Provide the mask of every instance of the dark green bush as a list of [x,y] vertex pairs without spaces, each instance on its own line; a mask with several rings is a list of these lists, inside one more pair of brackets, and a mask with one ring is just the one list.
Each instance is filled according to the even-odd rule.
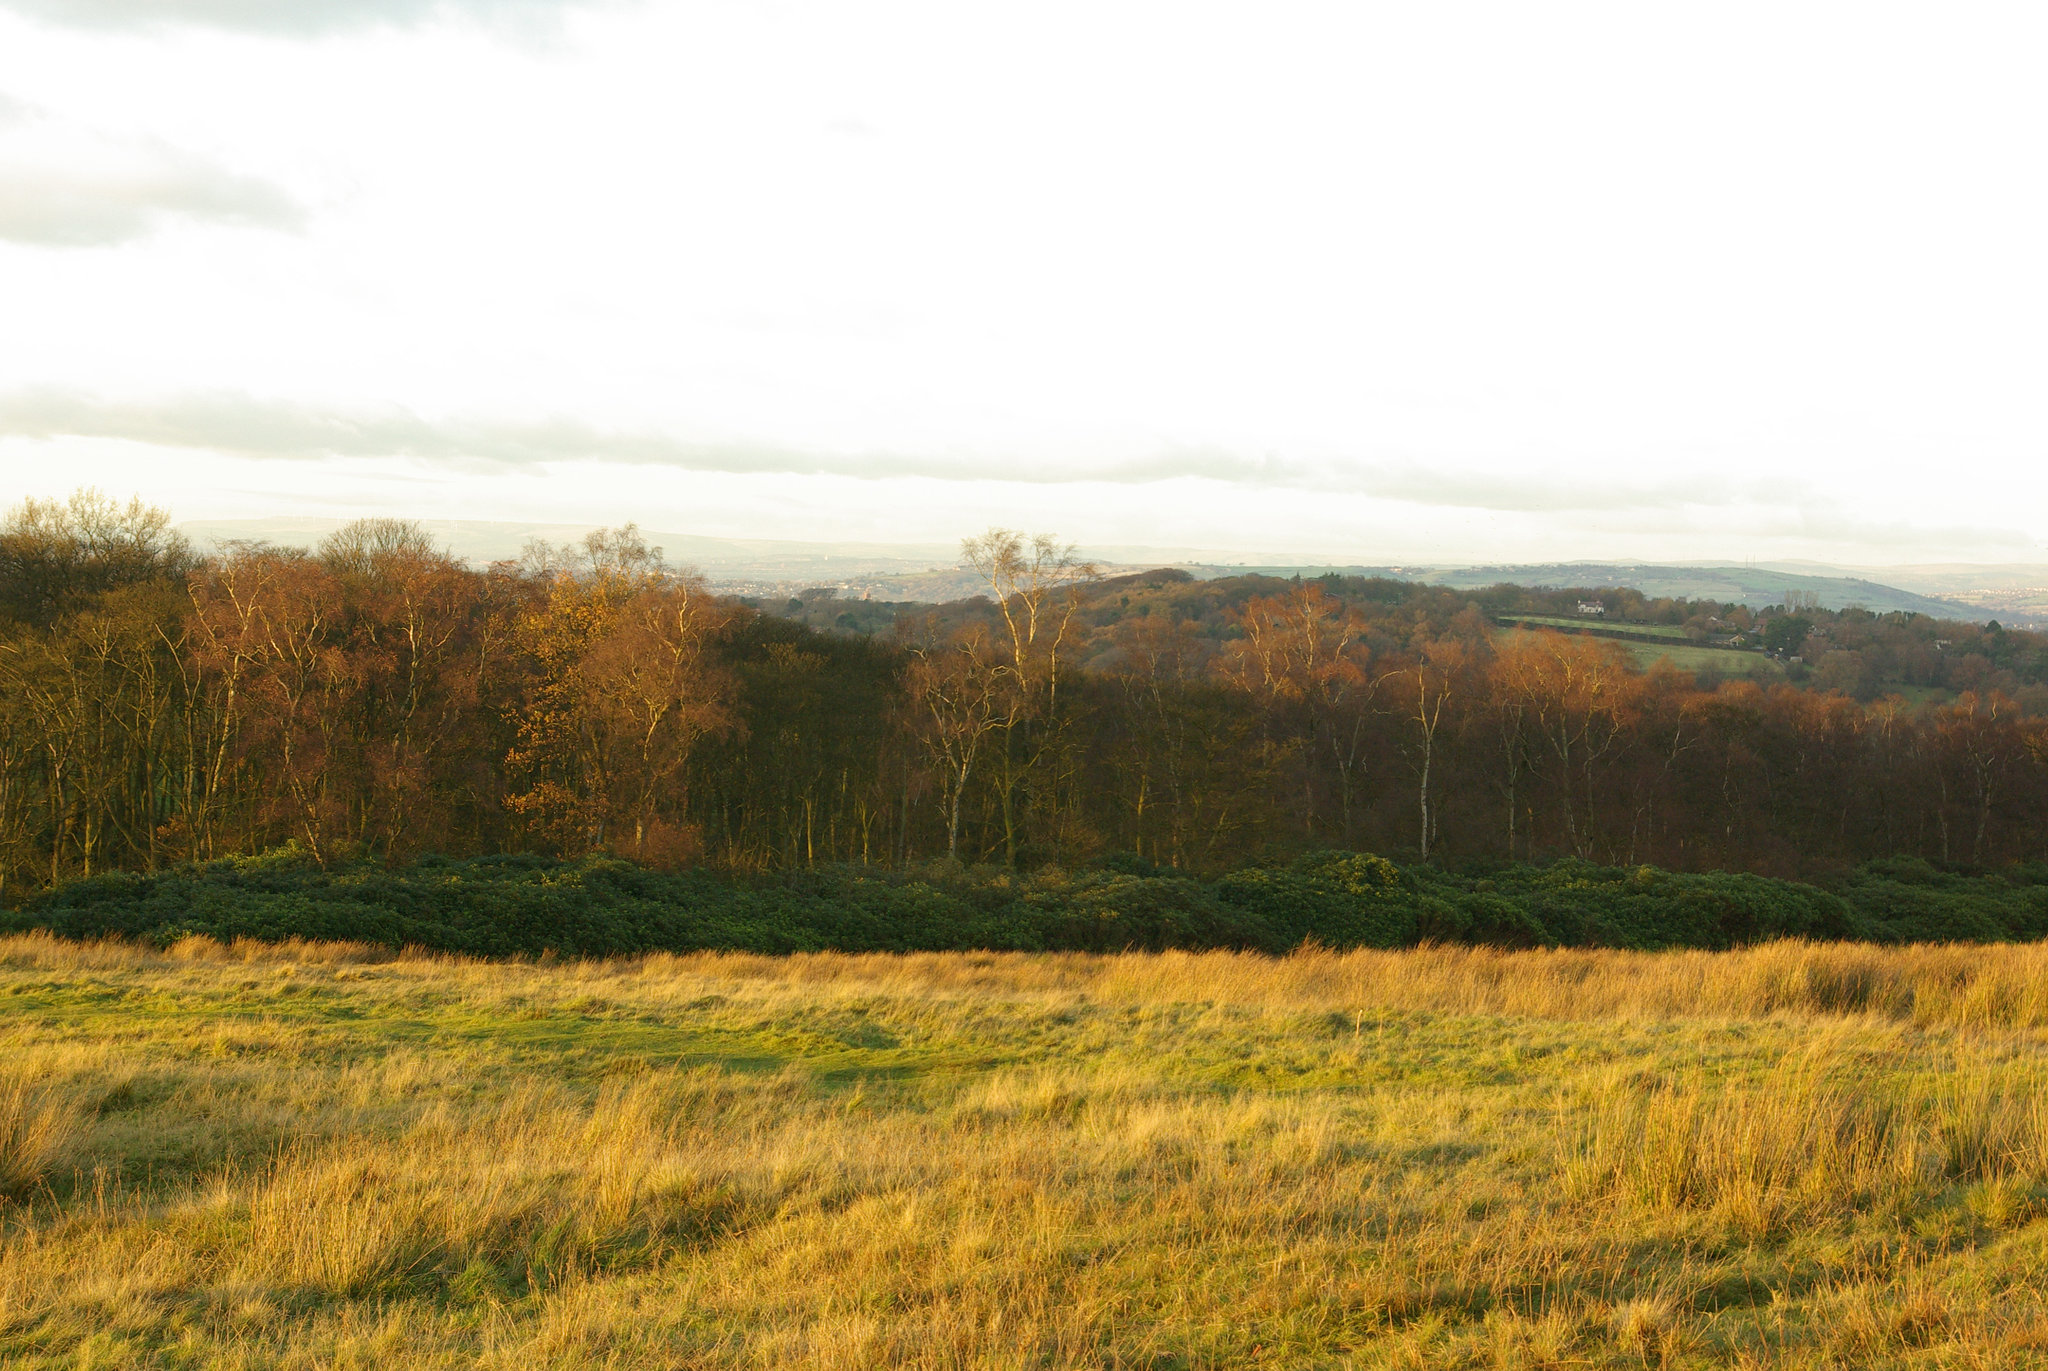
[[652,871],[609,856],[563,862],[523,855],[423,862],[396,870],[368,864],[325,868],[291,849],[150,874],[107,873],[44,892],[0,919],[6,929],[44,928],[70,938],[115,936],[167,944],[183,937],[350,940],[485,955],[612,955],[658,950],[801,951],[1244,949],[1280,953],[1309,941],[1332,947],[1404,947],[1427,941],[1499,946],[1729,947],[1780,937],[1898,942],[2038,939],[2048,935],[2048,866],[1991,874],[1950,871],[1910,858],[1870,864],[1823,887],[1738,873],[1684,873],[1567,861],[1494,867],[1479,876],[1400,866],[1369,853],[1315,852],[1284,866],[1244,868],[1209,881],[1128,859],[1071,872],[1048,868],[1029,875],[940,863],[908,871],[835,867],[756,878]]

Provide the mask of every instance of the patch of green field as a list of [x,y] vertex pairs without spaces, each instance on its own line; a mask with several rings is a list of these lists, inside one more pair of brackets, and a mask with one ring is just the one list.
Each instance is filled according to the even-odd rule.
[[1536,616],[1513,616],[1514,622],[1570,630],[1605,630],[1685,641],[1687,636],[1683,627],[1672,625],[1633,623],[1594,617]]
[[1716,671],[1727,677],[1744,677],[1759,674],[1782,680],[1785,673],[1783,665],[1762,653],[1680,644],[1669,646],[1648,643],[1627,643],[1628,649],[1645,671],[1662,661],[1680,670],[1691,672]]
[[[1617,642],[1631,654],[1640,670],[1649,670],[1661,660],[1682,671],[1695,672],[1711,670],[1731,678],[1760,674],[1773,679],[1784,679],[1785,671],[1782,664],[1764,654],[1681,643],[1665,644],[1606,639]],[[1528,630],[1503,629],[1502,637],[1511,638]]]
[[1417,1367],[2022,1366],[2048,1348],[2047,953],[2030,947],[1886,949],[1789,944],[1726,954],[1420,952],[1295,955],[674,957],[541,965],[382,958],[349,948],[183,946],[166,955],[24,937],[0,941],[0,1358],[7,1367]]
[[1913,706],[1941,705],[1953,703],[1957,693],[1944,687],[1916,685],[1894,682],[1885,682],[1878,688],[1881,695],[1899,695]]

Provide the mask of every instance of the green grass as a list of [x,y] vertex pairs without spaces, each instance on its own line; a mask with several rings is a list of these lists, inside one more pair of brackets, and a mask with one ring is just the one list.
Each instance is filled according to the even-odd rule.
[[1781,680],[1785,673],[1782,664],[1760,653],[1687,645],[1664,646],[1657,644],[1631,642],[1626,645],[1645,671],[1661,661],[1686,672],[1717,671],[1727,677],[1743,677],[1759,673]]
[[1571,630],[1606,630],[1685,641],[1687,636],[1683,627],[1675,625],[1636,623],[1595,617],[1541,616],[1503,616],[1518,624],[1527,624]]
[[1417,951],[1301,954],[714,956],[542,964],[399,958],[334,945],[130,950],[26,937],[0,942],[0,1358],[7,1367],[1399,1367],[2026,1367],[2047,1353],[2048,965],[2040,948],[1879,949],[1782,944],[1735,953]]
[[[1711,670],[1728,677],[1743,677],[1760,672],[1775,680],[1784,678],[1784,665],[1761,653],[1694,645],[1688,642],[1674,641],[1670,645],[1611,638],[1630,653],[1640,669],[1647,670],[1663,661],[1680,670],[1692,672]],[[1583,629],[1599,625],[1598,621],[1524,619],[1517,622]],[[1512,636],[1517,630],[1503,630],[1503,636]]]
[[1954,702],[1957,692],[1937,686],[1914,685],[1896,682],[1885,682],[1878,687],[1880,695],[1899,695],[1910,704],[1915,706],[1942,705]]

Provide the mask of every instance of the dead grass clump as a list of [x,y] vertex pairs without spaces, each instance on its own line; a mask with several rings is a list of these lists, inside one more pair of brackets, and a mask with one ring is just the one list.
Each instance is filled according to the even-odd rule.
[[1661,1360],[1684,1352],[1689,1341],[1686,1323],[1677,1301],[1664,1294],[1651,1294],[1623,1301],[1610,1312],[1609,1332],[1613,1341],[1646,1361]]
[[309,1289],[340,1296],[361,1295],[388,1287],[418,1272],[440,1252],[456,1215],[449,1210],[447,1194],[434,1195],[430,1179],[412,1176],[396,1149],[357,1147],[313,1155],[289,1154],[280,1158],[258,1184],[250,1209],[244,1249],[235,1275],[242,1280]]
[[106,970],[129,969],[158,959],[153,949],[115,939],[76,941],[60,938],[44,929],[0,936],[0,968],[51,971]]
[[594,981],[643,994],[663,987],[696,995],[739,991],[836,992],[940,1003],[993,996],[1070,1002],[1091,999],[1137,1004],[1192,1003],[1285,1009],[1382,1009],[1555,1020],[1644,1022],[1685,1017],[1752,1019],[1845,1018],[1994,1032],[2048,1027],[2048,944],[1878,946],[1783,941],[1728,952],[1577,949],[1504,950],[1479,947],[1428,946],[1401,951],[1302,949],[1283,958],[1236,952],[1101,955],[996,953],[837,954],[659,953],[630,959],[542,964],[480,962],[445,954],[334,943],[183,940],[163,952],[111,942],[76,944],[32,932],[0,939],[0,966],[108,970],[269,962],[281,965],[443,968],[459,981],[482,987],[538,976],[554,986]]
[[[1784,1059],[1762,1081],[1716,1086],[1695,1076],[1665,1080],[1613,1075],[1585,1099],[1566,1101],[1559,1112],[1566,1132],[1562,1172],[1575,1198],[1620,1195],[1644,1210],[1711,1210],[1753,1236],[1779,1231],[1794,1221],[1831,1222],[1873,1211],[1909,1212],[1956,1182],[2048,1180],[2048,1108],[2038,1079],[2009,1068],[1966,1060],[1926,1081],[1905,1083],[1874,1076],[1870,1066],[1824,1048]],[[2031,1212],[2029,1195],[2006,1188],[1982,1198],[1988,1211]]]
[[41,1184],[79,1130],[81,1115],[77,1107],[48,1088],[35,1088],[22,1079],[0,1081],[0,1196],[18,1197]]
[[1861,1360],[1874,1359],[1931,1346],[1946,1339],[1957,1324],[1956,1299],[1915,1272],[1903,1272],[1895,1281],[1861,1282],[1831,1292],[1826,1302],[1824,1342],[1829,1351]]
[[170,945],[162,955],[173,962],[227,964],[272,963],[322,965],[378,964],[398,960],[405,955],[377,945],[339,941],[312,941],[294,938],[271,942],[241,936],[226,944],[204,935],[189,935]]
[[1479,947],[1430,946],[1400,951],[1304,949],[1280,959],[1237,953],[1178,953],[1100,958],[1088,990],[1120,1000],[1155,1001],[1162,998],[1298,1006],[1338,1004],[1507,1017],[1636,1022],[1699,1016],[1738,1018],[1853,1018],[1994,1031],[2048,1027],[2048,944],[1878,946],[1781,941],[1727,952],[1680,950],[1646,953],[1601,949],[1503,950]]
[[1976,1181],[2040,1177],[2048,1173],[2048,1094],[2040,1080],[2016,1075],[2015,1071],[1962,1060],[1934,1084],[1930,1106],[1934,1133],[1946,1175],[1960,1181]]
[[[398,1140],[351,1139],[319,1150],[280,1155],[255,1185],[234,1280],[348,1296],[463,1280],[470,1290],[549,1288],[599,1271],[653,1265],[681,1247],[733,1231],[744,1218],[744,1205],[691,1161],[670,1117],[668,1081],[643,1079],[626,1088],[609,1088],[588,1108],[549,1093],[525,1092],[482,1120],[460,1120],[437,1110]],[[231,1207],[244,1185],[232,1174],[222,1180],[215,1203]]]
[[1726,968],[1736,974],[1710,977],[1730,1007],[1757,1014],[1786,1013],[1801,1015],[1874,1015],[1889,1019],[1908,1018],[1914,1005],[1916,973],[1898,951],[1856,944],[1815,944],[1779,941],[1736,954],[1737,965]]
[[1749,1234],[1774,1233],[1796,1218],[1830,1217],[1879,1207],[1915,1189],[1923,1178],[1922,1138],[1899,1103],[1876,1091],[1859,1088],[1835,1062],[1810,1059],[1784,1062],[1763,1083],[1718,1088],[1699,1080],[1651,1081],[1611,1078],[1591,1101],[1564,1107],[1567,1136],[1563,1172],[1568,1189],[1579,1198],[1619,1194],[1641,1210],[1715,1210]]

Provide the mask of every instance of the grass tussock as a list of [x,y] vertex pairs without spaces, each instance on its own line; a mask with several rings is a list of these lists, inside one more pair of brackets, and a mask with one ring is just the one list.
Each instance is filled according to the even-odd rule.
[[77,1111],[68,1100],[18,1079],[0,1080],[0,1196],[19,1198],[40,1185],[78,1130]]
[[1604,1081],[1560,1111],[1571,1131],[1564,1176],[1574,1195],[1622,1197],[1642,1212],[1709,1211],[1721,1214],[1747,1237],[1767,1236],[1794,1223],[1825,1223],[1844,1213],[1901,1213],[1952,1182],[2048,1177],[2048,1123],[2038,1106],[2040,1086],[1971,1065],[1929,1083],[1874,1080],[1870,1064],[1809,1053],[1780,1062],[1759,1081],[1717,1088],[1690,1075],[1649,1083],[1628,1079]]
[[482,1119],[463,1119],[443,1107],[395,1137],[292,1150],[253,1178],[223,1177],[216,1192],[220,1210],[231,1211],[246,1192],[248,1216],[230,1278],[323,1295],[357,1297],[383,1292],[490,1294],[544,1289],[611,1270],[653,1265],[695,1239],[722,1231],[739,1213],[730,1194],[698,1171],[680,1149],[669,1106],[683,1094],[667,1079],[605,1090],[588,1105],[525,1091]]
[[344,946],[181,943],[161,952],[29,937],[0,941],[0,1364],[12,1366],[743,1367],[2022,1367],[2048,1356],[2048,1045],[2027,978],[2046,970],[2036,949],[1771,946],[1722,955],[1473,951],[1178,955],[662,956],[616,961],[489,964]]
[[1602,949],[1503,950],[1483,947],[1431,946],[1402,951],[1302,949],[1284,958],[1226,952],[1104,956],[1081,954],[799,954],[776,958],[741,953],[657,954],[638,960],[652,974],[678,972],[798,985],[868,981],[956,990],[1082,992],[1125,1000],[1168,998],[1271,1007],[1351,1006],[1544,1019],[1640,1021],[1705,1017],[1866,1017],[1924,1027],[2002,1030],[2048,1028],[2048,944],[1874,946],[1787,941],[1726,952],[1674,951],[1650,954]]

